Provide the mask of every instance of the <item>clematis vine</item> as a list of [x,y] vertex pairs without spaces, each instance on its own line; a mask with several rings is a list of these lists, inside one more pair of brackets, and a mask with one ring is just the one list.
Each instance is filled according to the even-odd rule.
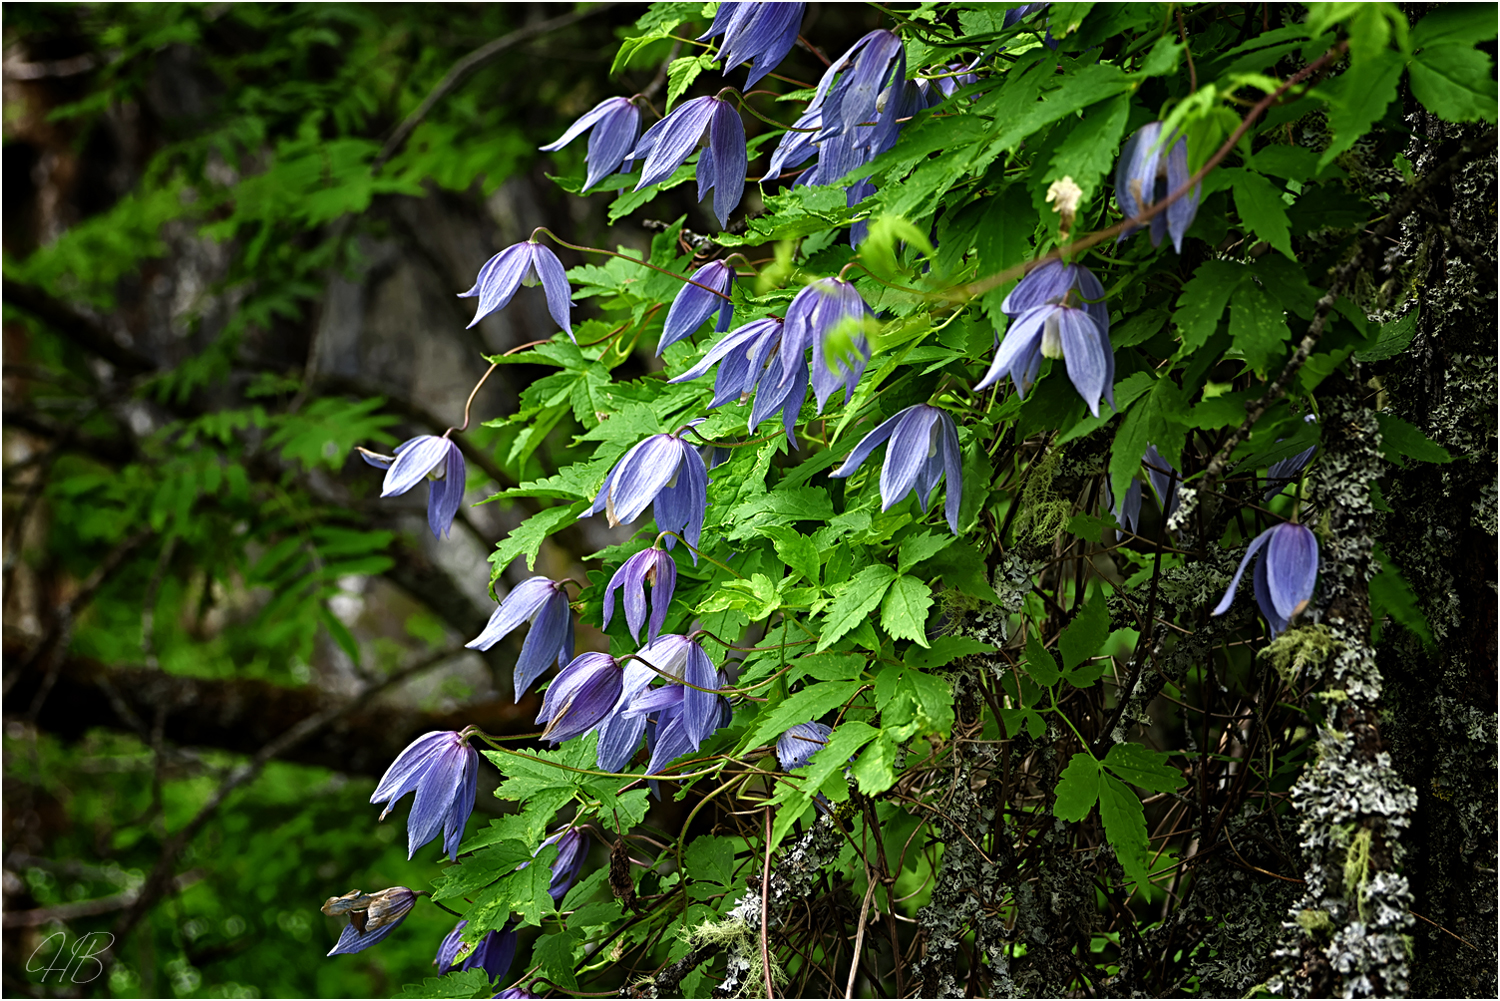
[[473,809],[476,797],[478,756],[463,734],[452,731],[433,731],[418,737],[400,753],[382,777],[370,799],[371,804],[387,803],[378,820],[383,820],[407,792],[416,792],[408,823],[409,857],[443,831],[443,850],[455,861],[465,825]]
[[492,614],[481,634],[465,646],[470,649],[487,650],[523,623],[529,621],[531,626],[514,667],[514,692],[517,701],[554,660],[560,668],[573,659],[574,639],[573,623],[564,581],[556,581],[537,575],[512,588]]
[[562,264],[551,249],[532,239],[512,246],[498,253],[482,266],[473,287],[458,297],[479,297],[478,311],[468,326],[472,327],[489,314],[507,305],[521,286],[542,285],[550,314],[562,330],[575,340],[571,324],[571,290]]
[[585,192],[605,177],[622,168],[627,171],[633,166],[629,155],[640,137],[640,112],[633,99],[613,97],[601,102],[571,125],[558,140],[538,149],[551,152],[562,149],[585,131],[592,129],[585,161],[588,170],[583,188]]
[[437,539],[451,535],[451,526],[461,502],[466,483],[466,465],[460,448],[447,437],[424,435],[409,440],[396,447],[394,456],[383,455],[361,447],[355,449],[367,464],[387,470],[381,493],[381,498],[404,494],[426,479],[429,483],[428,512],[429,527]]
[[1249,545],[1225,594],[1211,614],[1221,615],[1231,607],[1240,580],[1250,560],[1260,553],[1253,575],[1255,599],[1269,626],[1273,638],[1287,629],[1290,621],[1306,607],[1313,594],[1319,563],[1317,540],[1312,531],[1297,522],[1284,522],[1258,535]]
[[332,917],[347,913],[351,922],[343,928],[338,941],[326,956],[356,953],[372,946],[384,939],[408,916],[416,901],[416,894],[406,887],[396,886],[370,895],[355,889],[341,896],[329,898],[321,908],[323,914]]
[[[1152,121],[1132,135],[1123,148],[1116,168],[1115,189],[1117,203],[1127,219],[1136,217],[1189,181],[1186,138],[1175,135],[1163,140],[1161,133],[1162,123]],[[1152,218],[1149,223],[1152,245],[1159,246],[1163,237],[1170,233],[1175,250],[1180,254],[1183,237],[1195,218],[1202,187],[1196,184],[1192,190]],[[1117,239],[1122,241],[1142,228],[1136,225],[1125,229]]]
[[713,211],[722,227],[742,198],[748,167],[747,149],[743,123],[738,113],[728,101],[712,96],[704,96],[685,102],[648,130],[630,154],[632,159],[644,160],[642,174],[635,190],[666,180],[706,140],[697,165],[698,199],[703,200],[711,188],[714,192]]
[[[585,519],[604,511],[610,527],[635,522],[649,505],[654,507],[654,514],[659,531],[681,534],[689,544],[695,565],[707,504],[707,468],[700,453],[680,438],[680,433],[652,435],[630,449],[608,474],[594,504],[578,516]],[[674,547],[676,539],[670,536],[665,541],[669,549]]]
[[1002,303],[1002,311],[1014,318],[985,376],[974,389],[982,390],[1008,374],[1021,395],[1035,383],[1043,357],[1065,359],[1069,378],[1094,416],[1098,416],[1101,396],[1113,406],[1114,354],[1109,338],[1109,320],[1102,283],[1085,267],[1051,260],[1038,267],[1021,280]]
[[878,445],[886,442],[886,456],[880,479],[882,510],[887,510],[914,490],[924,514],[932,491],[943,476],[947,476],[945,516],[953,533],[957,536],[962,490],[961,474],[962,462],[956,427],[951,417],[942,409],[919,403],[891,417],[863,438],[840,467],[828,474],[833,477],[846,477],[853,474]]

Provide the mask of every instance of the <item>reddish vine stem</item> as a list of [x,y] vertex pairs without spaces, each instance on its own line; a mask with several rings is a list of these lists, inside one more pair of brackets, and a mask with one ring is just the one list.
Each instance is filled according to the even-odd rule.
[[543,233],[559,245],[585,253],[595,253],[620,258],[643,266],[709,292],[727,301],[732,301],[731,297],[719,291],[651,263],[647,260],[618,252],[578,245],[565,241],[546,227],[537,227],[532,233],[532,240],[539,233]]
[[1028,272],[1048,261],[1076,255],[1119,234],[1128,228],[1143,226],[1179,199],[1188,195],[1234,148],[1262,113],[1290,89],[1328,65],[1346,50],[1347,41],[1339,41],[1318,59],[1304,67],[1254,106],[1231,135],[1200,169],[1181,186],[1136,216],[1057,248],[1042,257],[1013,266],[991,276],[938,294],[950,298],[967,300],[978,296]]

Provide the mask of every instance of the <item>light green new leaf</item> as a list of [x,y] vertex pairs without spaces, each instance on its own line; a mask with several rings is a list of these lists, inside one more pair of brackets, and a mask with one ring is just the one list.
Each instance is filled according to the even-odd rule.
[[786,526],[768,526],[762,531],[772,538],[776,554],[791,570],[800,575],[813,585],[817,585],[819,581],[819,570],[821,563],[816,545],[807,537]]
[[900,545],[898,561],[898,572],[904,574],[920,563],[942,551],[956,540],[956,536],[946,532],[938,533],[922,531],[906,537]]
[[672,60],[668,67],[668,84],[665,111],[670,112],[677,99],[683,95],[702,72],[716,68],[716,62],[712,57],[701,55],[693,55]]

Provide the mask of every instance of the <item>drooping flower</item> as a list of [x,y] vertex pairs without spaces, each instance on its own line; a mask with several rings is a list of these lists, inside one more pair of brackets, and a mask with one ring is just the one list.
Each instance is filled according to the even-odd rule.
[[355,448],[367,464],[387,470],[381,494],[382,498],[406,493],[425,479],[429,482],[428,514],[429,526],[436,538],[451,535],[451,525],[462,500],[466,478],[466,465],[460,448],[448,438],[422,434],[397,446],[394,456],[387,456],[359,447]]
[[747,173],[748,159],[743,123],[738,113],[728,101],[712,96],[704,96],[685,102],[648,130],[631,153],[632,159],[644,160],[642,174],[635,191],[665,180],[707,139],[697,165],[698,197],[701,202],[710,188],[714,190],[714,214],[723,226],[742,198]]
[[[838,134],[850,133],[859,125],[873,121],[877,114],[877,100],[888,84],[905,80],[906,71],[905,52],[899,36],[886,29],[876,29],[861,37],[825,71],[812,100],[823,108],[823,129],[818,135],[819,140]],[[838,179],[829,175],[827,181]]]
[[462,932],[469,922],[465,919],[459,921],[453,930],[440,942],[435,961],[440,976],[456,970],[483,969],[492,980],[504,977],[512,964],[518,941],[518,934],[509,922],[500,930],[487,932],[476,945],[463,943]]
[[589,840],[587,832],[583,828],[574,827],[553,834],[546,838],[532,855],[538,854],[548,845],[557,845],[558,854],[552,866],[552,875],[549,885],[549,893],[558,905],[576,881],[588,854]]
[[553,251],[533,239],[509,247],[494,256],[481,267],[474,286],[458,297],[476,297],[480,299],[475,317],[468,326],[472,327],[490,313],[507,306],[520,286],[542,285],[550,314],[562,330],[575,340],[571,325],[571,290],[563,266]]
[[[647,438],[632,448],[610,471],[594,504],[580,515],[580,519],[604,512],[610,527],[633,522],[652,504],[659,531],[678,533],[689,543],[695,565],[707,503],[707,469],[700,454],[677,434],[658,434]],[[665,540],[668,548],[673,548],[676,540],[670,536]]]
[[[1162,141],[1160,122],[1151,122],[1143,126],[1131,136],[1122,149],[1115,176],[1115,190],[1117,203],[1127,220],[1138,216],[1189,181],[1186,139],[1178,134]],[[1175,250],[1180,254],[1183,237],[1195,218],[1201,192],[1201,183],[1150,220],[1152,246],[1159,246],[1163,237],[1170,233]],[[1138,225],[1125,228],[1118,239],[1123,240],[1141,229]]]
[[[785,169],[797,167],[818,154],[819,150],[814,138],[823,123],[821,105],[812,104],[793,122],[793,128],[784,133],[770,159],[765,177],[767,181],[777,179]],[[797,183],[802,184],[816,184],[816,167],[804,173]]]
[[[874,319],[874,313],[851,283],[835,278],[820,278],[807,285],[792,301],[786,313],[781,356],[785,358],[799,358],[809,346],[813,351],[811,377],[818,413],[822,412],[827,400],[840,385],[844,386],[846,402],[850,399],[870,357],[870,345],[861,328],[865,321]],[[838,372],[830,368],[827,356],[830,336],[845,323],[853,325],[849,346],[835,357]],[[783,368],[779,382],[784,384],[792,378],[795,369]]]
[[1231,606],[1241,578],[1250,560],[1264,548],[1256,564],[1253,580],[1256,601],[1271,630],[1272,637],[1286,630],[1290,620],[1304,609],[1312,596],[1319,566],[1317,541],[1312,531],[1297,522],[1284,522],[1260,534],[1250,543],[1225,594],[1211,614],[1221,615]]
[[[939,93],[934,103],[951,96],[964,87],[978,82],[979,76],[973,72],[979,65],[982,58],[977,56],[967,64],[955,61],[948,63],[944,68],[950,74],[934,78],[930,82]],[[1010,23],[1010,11],[1006,14],[1007,27]]]
[[356,889],[342,896],[329,898],[321,908],[322,912],[329,917],[347,913],[351,921],[343,930],[338,941],[327,956],[355,953],[374,945],[390,934],[412,910],[416,900],[416,894],[406,887],[396,886],[368,895]]
[[549,145],[538,147],[542,151],[556,151],[562,149],[586,130],[592,128],[585,161],[588,168],[586,179],[582,190],[586,192],[600,180],[619,169],[623,162],[625,171],[631,168],[629,154],[640,137],[640,112],[633,100],[621,97],[612,97],[601,102],[571,125],[559,139]]
[[[1165,519],[1169,519],[1178,507],[1177,486],[1180,480],[1175,470],[1159,453],[1153,444],[1148,443],[1143,459],[1147,476],[1156,495]],[[1138,478],[1133,477],[1124,495],[1118,502],[1110,500],[1108,478],[1104,484],[1106,502],[1117,522],[1133,534],[1138,534],[1139,520],[1142,498],[1142,484]],[[1115,535],[1117,542],[1122,535],[1116,531]]]
[[614,611],[616,591],[622,587],[626,619],[633,639],[639,642],[640,627],[646,622],[648,605],[645,590],[647,584],[651,585],[649,641],[655,639],[660,632],[675,588],[677,569],[673,558],[663,550],[652,547],[631,556],[613,576],[606,590],[603,603],[603,625],[607,627]]
[[574,630],[565,583],[538,576],[524,581],[511,590],[492,614],[481,634],[465,646],[470,649],[487,650],[527,620],[532,626],[523,644],[514,669],[515,698],[519,700],[551,662],[556,661],[560,669],[573,659]]
[[[651,755],[647,768],[648,774],[655,774],[676,758],[700,748],[703,741],[730,720],[730,710],[727,699],[717,694],[698,699],[690,708],[688,697],[692,693],[701,697],[707,694],[686,685],[674,684],[648,690],[636,698],[626,712],[639,718],[649,718],[651,722],[647,732]],[[723,687],[724,680],[721,672],[711,671],[698,679],[709,683],[698,687]]]
[[444,835],[443,849],[452,859],[456,859],[464,828],[475,803],[477,783],[477,753],[459,733],[452,731],[434,731],[417,738],[400,753],[384,774],[370,800],[372,804],[387,803],[379,818],[383,821],[406,792],[416,792],[408,822],[409,858],[442,830]]
[[659,358],[667,347],[691,335],[715,312],[719,312],[719,321],[715,331],[722,333],[731,327],[733,316],[733,301],[729,298],[735,283],[736,273],[733,267],[721,260],[710,262],[696,271],[678,293],[670,307],[656,353]]
[[817,722],[794,724],[778,739],[776,747],[777,756],[784,771],[791,771],[805,767],[813,754],[827,744],[832,731],[830,727]]
[[[1271,464],[1267,472],[1267,489],[1264,495],[1264,500],[1268,501],[1281,494],[1289,484],[1299,477],[1317,451],[1317,445],[1315,444],[1306,450]],[[1303,420],[1308,423],[1317,423],[1317,417],[1313,414],[1306,414]]]
[[882,510],[887,510],[914,490],[924,514],[932,490],[942,476],[947,475],[945,515],[952,531],[957,534],[962,491],[961,481],[962,461],[955,423],[944,410],[925,404],[919,404],[904,410],[885,421],[861,440],[840,467],[828,475],[835,477],[846,477],[854,473],[876,447],[886,442],[886,456],[880,479]]
[[526,999],[533,999],[541,997],[519,988],[509,988],[494,995],[492,999],[505,999],[505,1001],[526,1001]]
[[[754,321],[731,332],[717,344],[695,365],[669,382],[680,383],[701,377],[716,364],[715,395],[709,407],[715,408],[736,400],[743,402],[754,392],[755,401],[748,424],[752,435],[761,420],[782,411],[785,430],[791,447],[796,448],[794,428],[808,384],[807,365],[801,353],[790,355],[785,353],[784,324],[782,318],[771,316]],[[788,357],[792,368],[792,378],[783,381],[782,375]]]
[[1095,417],[1101,396],[1113,405],[1114,352],[1108,336],[1109,322],[1102,284],[1087,268],[1051,260],[1030,272],[1002,302],[1002,311],[1014,317],[988,371],[975,389],[980,391],[1008,373],[1021,395],[1035,382],[1043,357],[1064,358],[1070,380]]
[[586,652],[573,659],[548,687],[536,722],[548,724],[542,735],[555,745],[593,730],[613,709],[620,695],[624,671],[614,658],[604,653]]
[[805,8],[803,2],[733,2],[728,0],[720,4],[709,30],[697,40],[705,41],[720,34],[725,35],[720,52],[725,72],[748,61],[751,65],[745,87],[751,88],[782,61],[795,44]]

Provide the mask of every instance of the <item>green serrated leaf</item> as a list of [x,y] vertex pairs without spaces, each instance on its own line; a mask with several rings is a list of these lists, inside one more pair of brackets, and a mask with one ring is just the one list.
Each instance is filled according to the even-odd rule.
[[493,990],[488,972],[483,969],[471,969],[453,972],[445,976],[425,978],[420,984],[405,985],[395,997],[402,999],[438,999],[471,998],[482,992]]
[[1111,632],[1109,614],[1102,595],[1096,595],[1093,600],[1085,601],[1083,607],[1059,637],[1058,646],[1065,667],[1070,671],[1098,653]]
[[897,778],[894,768],[898,747],[889,734],[882,733],[879,738],[866,746],[850,769],[861,792],[870,796],[876,796],[890,789],[895,783]]
[[1405,466],[1404,458],[1410,458],[1423,462],[1446,463],[1454,460],[1446,448],[1430,440],[1420,429],[1400,418],[1383,413],[1377,415],[1382,439],[1380,453],[1398,466]]
[[925,636],[926,617],[933,601],[930,587],[919,579],[911,576],[902,576],[892,582],[881,603],[881,624],[891,638],[911,640],[924,647],[929,646]]
[[1225,261],[1207,261],[1198,267],[1179,295],[1177,308],[1171,317],[1181,332],[1183,352],[1190,352],[1202,347],[1213,334],[1228,305],[1231,295],[1246,277],[1247,271],[1242,265]]
[[1076,822],[1084,819],[1098,800],[1102,775],[1099,763],[1084,751],[1073,755],[1068,765],[1061,774],[1056,789],[1056,800],[1053,811],[1054,816],[1065,821]]
[[1151,750],[1140,745],[1126,742],[1112,745],[1103,762],[1105,768],[1129,784],[1154,792],[1170,792],[1182,787],[1184,780],[1179,769],[1169,764],[1169,757],[1166,753]]
[[800,575],[812,585],[817,585],[819,581],[819,570],[821,563],[816,545],[809,538],[786,526],[769,526],[762,530],[771,537],[776,554],[791,570]]
[[1496,122],[1497,104],[1493,61],[1490,56],[1466,43],[1429,44],[1418,52],[1409,67],[1409,78],[1413,95],[1426,107],[1444,119],[1452,122],[1475,121]]
[[845,681],[828,681],[806,687],[778,704],[762,719],[758,719],[754,728],[743,743],[744,747],[751,748],[775,741],[792,725],[815,720],[853,698],[862,686],[858,680]]
[[532,961],[539,965],[539,972],[551,982],[567,990],[576,990],[578,986],[574,972],[574,967],[583,944],[582,936],[571,930],[542,935],[532,947]]
[[873,609],[879,605],[896,577],[896,571],[887,564],[874,564],[863,569],[849,582],[824,615],[822,631],[815,652],[823,652],[863,621]]
[[1246,282],[1235,291],[1231,302],[1229,331],[1233,346],[1243,354],[1247,363],[1258,375],[1265,376],[1269,368],[1284,352],[1284,346],[1291,336],[1282,308],[1253,282]]
[[1290,241],[1290,225],[1287,215],[1287,207],[1281,196],[1282,191],[1267,178],[1248,170],[1225,170],[1233,186],[1235,201],[1241,220],[1249,231],[1289,258],[1295,260]]
[[707,880],[726,887],[733,885],[735,868],[735,842],[731,838],[705,835],[694,838],[688,845],[683,856],[687,873],[695,880]]
[[1149,846],[1142,803],[1131,789],[1113,776],[1103,775],[1098,785],[1099,808],[1106,836],[1128,878],[1137,884],[1147,882],[1148,876],[1146,852]]
[[1320,88],[1329,99],[1328,121],[1334,137],[1317,162],[1319,169],[1331,163],[1365,134],[1384,114],[1391,101],[1395,99],[1399,80],[1405,65],[1400,54],[1387,50],[1374,52],[1369,58],[1354,61],[1346,72]]
[[980,653],[993,652],[995,648],[989,644],[964,636],[939,636],[932,641],[929,649],[913,647],[909,649],[904,659],[905,664],[916,670],[925,671],[945,666],[962,657]]
[[1054,658],[1042,645],[1035,635],[1027,639],[1025,671],[1043,687],[1049,687],[1061,679],[1061,673]]
[[1374,555],[1382,568],[1369,580],[1369,592],[1372,623],[1372,641],[1379,643],[1383,616],[1387,615],[1418,637],[1430,649],[1436,644],[1429,624],[1414,593],[1395,565],[1377,544]]
[[679,97],[683,95],[702,72],[716,68],[716,62],[711,56],[693,55],[672,60],[668,67],[668,84],[665,111],[669,112]]

